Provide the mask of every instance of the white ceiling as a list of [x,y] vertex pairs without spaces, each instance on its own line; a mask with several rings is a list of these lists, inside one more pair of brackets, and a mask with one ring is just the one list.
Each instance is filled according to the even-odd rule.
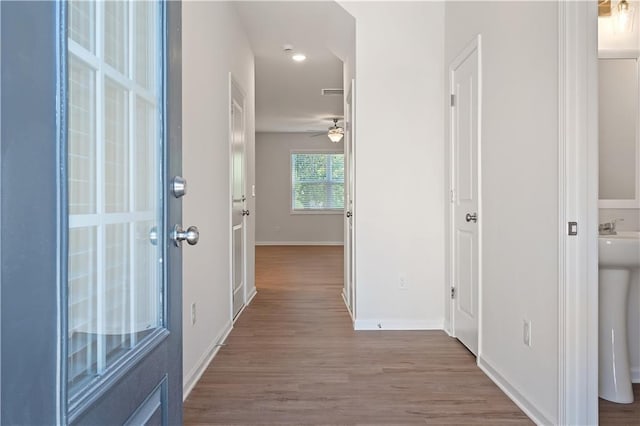
[[[343,115],[343,101],[341,96],[321,96],[321,88],[343,88],[342,62],[328,47],[328,33],[332,27],[326,24],[338,14],[347,13],[333,1],[308,2],[304,1],[243,1],[234,3],[246,31],[255,56],[256,84],[256,132],[297,132],[326,130],[332,123],[331,118]],[[282,49],[285,44],[292,44],[295,52],[305,53],[307,61],[295,63]]]

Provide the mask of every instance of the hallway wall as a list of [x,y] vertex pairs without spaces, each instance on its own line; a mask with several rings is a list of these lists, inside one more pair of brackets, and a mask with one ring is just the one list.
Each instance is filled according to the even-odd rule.
[[[443,186],[443,86],[444,4],[432,2],[350,2],[338,2],[356,18],[356,171],[356,209],[354,217],[356,230],[356,329],[441,329],[443,325],[444,273]],[[406,279],[407,289],[401,289],[399,283],[401,275]]]
[[[197,225],[200,230],[200,242],[195,246],[185,245],[183,249],[183,351],[184,391],[189,390],[217,349],[217,345],[231,328],[230,227],[229,105],[229,71],[246,92],[246,116],[247,189],[255,182],[254,169],[254,66],[253,53],[231,2],[189,2],[183,2],[183,173],[188,182],[188,192],[184,198],[183,221],[184,226]],[[255,225],[253,215],[248,217],[248,264],[253,266]],[[251,268],[247,273],[248,294],[255,292],[254,272]],[[191,305],[196,302],[196,324],[191,325]],[[247,204],[249,210],[255,211],[255,200],[249,196]]]
[[[482,37],[481,64],[482,81],[481,200],[480,224],[482,232],[481,308],[479,363],[537,422],[554,425],[558,417],[558,256],[559,239],[558,206],[558,5],[553,2],[446,2],[445,67],[479,33]],[[531,347],[523,343],[523,320],[531,321]]]

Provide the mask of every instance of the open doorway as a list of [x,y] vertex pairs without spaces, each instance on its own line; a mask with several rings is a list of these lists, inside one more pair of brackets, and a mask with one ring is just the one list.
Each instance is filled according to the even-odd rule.
[[[273,261],[276,251],[291,261],[309,247],[320,254],[311,256],[316,260],[331,258],[327,262],[337,267],[342,277],[335,290],[336,297],[342,297],[353,319],[355,302],[354,267],[355,162],[353,65],[355,40],[355,23],[353,18],[334,1],[320,2],[237,2],[234,6],[244,26],[255,56],[256,109],[255,114],[255,186],[247,189],[247,197],[255,197],[255,211],[250,212],[255,222],[256,242],[256,265],[261,264],[261,252]],[[340,265],[334,262],[337,255]]]
[[633,11],[637,3],[613,0],[600,2],[598,22],[598,73],[599,213],[599,314],[598,318],[599,364],[599,417],[601,424],[616,422],[624,423],[640,419],[640,268],[640,251],[638,247],[640,236],[640,77],[639,69],[640,47],[640,18],[637,12],[630,15],[630,21],[625,21],[626,7]]

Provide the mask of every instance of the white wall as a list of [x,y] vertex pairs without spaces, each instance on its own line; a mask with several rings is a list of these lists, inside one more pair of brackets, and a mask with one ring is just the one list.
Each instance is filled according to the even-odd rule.
[[[558,413],[558,165],[558,5],[552,2],[447,2],[445,10],[445,66],[449,64],[462,49],[478,34],[482,34],[482,139],[481,144],[482,212],[479,223],[482,227],[482,285],[479,363],[530,415],[543,424],[557,423]],[[523,323],[525,319],[532,322],[532,347],[523,344]]]
[[[184,226],[197,225],[200,230],[200,241],[197,246],[184,246],[183,277],[183,356],[184,390],[189,391],[216,349],[216,345],[231,328],[230,231],[229,103],[229,72],[231,72],[247,94],[247,185],[254,183],[254,69],[253,54],[231,2],[184,2],[182,8],[183,45],[182,50],[183,74],[183,173],[188,182],[188,194],[184,197],[183,220]],[[254,221],[250,215],[248,226],[249,265],[253,264]],[[255,288],[254,271],[249,269],[247,283],[250,293]],[[191,305],[197,302],[197,323],[191,325]],[[248,198],[248,209],[255,210],[254,199]]]
[[333,150],[342,153],[344,149],[343,142],[334,144],[325,136],[311,137],[304,133],[256,133],[256,210],[255,215],[257,244],[343,244],[343,213],[327,214],[291,214],[291,192],[290,155],[292,150]]
[[[442,328],[444,291],[443,168],[443,112],[442,103],[444,15],[444,3],[418,2],[339,2],[356,20],[356,154],[356,212],[354,217],[356,230],[356,328],[404,329],[413,328]],[[408,289],[399,289],[400,275],[406,277]]]

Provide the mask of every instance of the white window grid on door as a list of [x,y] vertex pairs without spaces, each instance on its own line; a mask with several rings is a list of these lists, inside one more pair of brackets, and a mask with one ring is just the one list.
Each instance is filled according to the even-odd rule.
[[[136,242],[141,227],[148,237],[154,224],[162,225],[155,200],[160,186],[160,174],[157,166],[162,158],[158,147],[160,96],[157,83],[159,76],[158,68],[159,16],[157,5],[153,2],[81,2],[71,2],[70,13],[79,25],[88,30],[84,38],[70,25],[68,43],[69,63],[74,62],[82,68],[91,72],[94,91],[91,100],[93,124],[88,126],[76,123],[94,143],[92,155],[94,159],[84,158],[94,164],[93,179],[83,182],[70,174],[69,181],[90,186],[88,203],[76,199],[83,212],[74,214],[70,204],[69,225],[70,238],[74,231],[90,230],[86,239],[90,244],[69,253],[69,283],[83,273],[88,281],[96,281],[74,295],[70,287],[68,298],[69,325],[67,331],[69,344],[75,332],[92,332],[97,335],[95,343],[86,340],[82,343],[68,346],[67,360],[71,363],[68,376],[69,383],[81,374],[101,375],[108,366],[109,341],[119,340],[118,346],[131,348],[136,345],[137,333],[140,329],[138,308],[148,311],[148,328],[152,329],[162,324],[161,249],[156,252],[157,258],[147,262],[136,262],[137,249]],[[125,177],[122,189],[128,193],[122,205],[107,206],[106,199],[105,163],[107,159],[106,120],[106,89],[109,84],[123,92],[126,135],[121,143],[126,146],[120,170]],[[105,13],[109,7],[122,7],[126,17],[121,23],[126,30],[120,35],[126,39],[124,67],[120,70],[109,64],[105,58]],[[136,301],[139,297],[134,282],[139,274],[145,274],[158,285],[152,300]],[[121,330],[114,332],[115,338],[108,339],[104,331],[107,327],[105,320],[109,310],[114,311],[121,310]],[[146,151],[138,152],[139,146],[136,141],[139,118],[146,119]],[[127,274],[125,283],[109,283],[107,275],[110,269],[122,267]],[[140,81],[140,65],[137,60],[138,46],[147,49],[149,59],[143,69],[145,86]],[[127,256],[126,264],[108,265],[109,250],[120,250]],[[121,228],[110,240],[124,239],[124,246],[109,246],[105,229],[110,226],[114,229]],[[141,184],[136,171],[140,166],[154,179],[152,184]],[[73,256],[85,257],[85,269],[74,271]],[[140,46],[139,23],[146,32],[146,46]],[[106,301],[110,286],[119,296]],[[143,16],[141,7],[147,7],[146,23]],[[69,161],[78,154],[69,150]],[[69,99],[70,111],[74,106],[74,99]],[[143,107],[143,115],[139,117],[138,106]],[[137,158],[145,153],[153,158]],[[76,130],[69,125],[70,136]],[[160,238],[156,247],[163,247]],[[140,204],[141,195],[147,200]],[[148,194],[138,194],[146,189]],[[82,314],[72,316],[72,311]],[[77,359],[81,351],[85,355]],[[77,22],[85,18],[87,22]]]

